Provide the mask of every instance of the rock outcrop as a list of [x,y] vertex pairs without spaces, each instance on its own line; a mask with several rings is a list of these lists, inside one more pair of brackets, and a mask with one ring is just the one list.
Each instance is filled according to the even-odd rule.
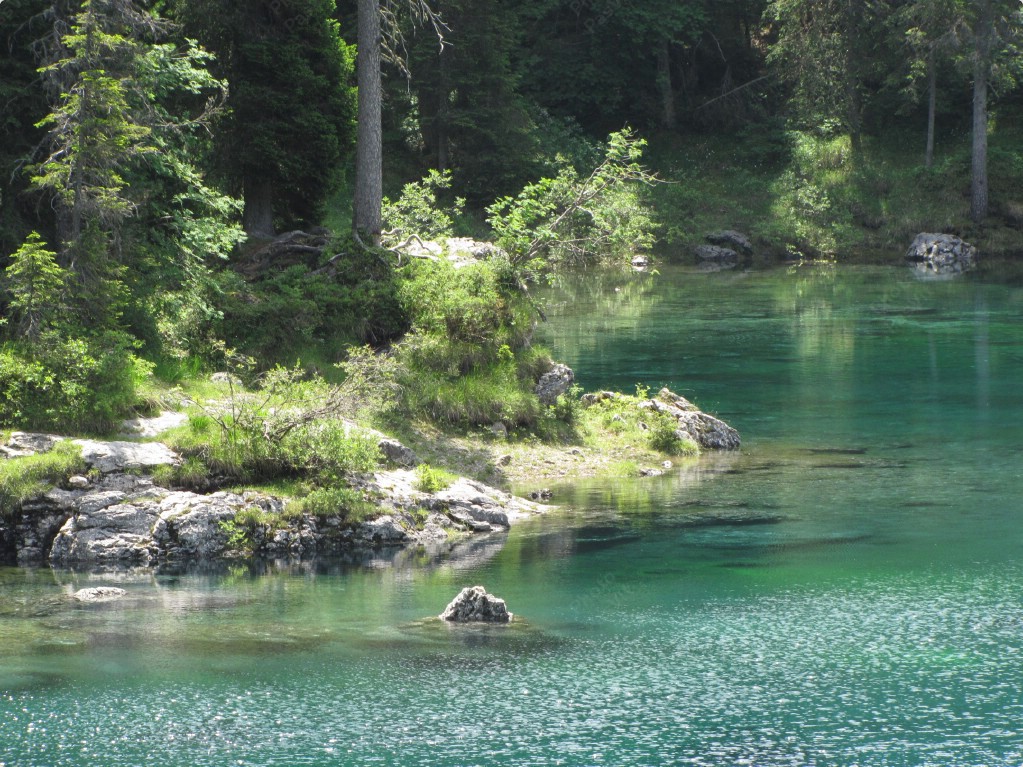
[[733,249],[715,245],[700,244],[694,248],[694,253],[700,261],[711,262],[723,265],[736,265],[740,259],[739,254]]
[[474,622],[499,623],[509,623],[514,615],[508,611],[505,601],[491,595],[481,586],[465,587],[447,607],[440,617],[446,621],[463,623]]
[[378,441],[378,447],[387,462],[407,468],[417,466],[420,462],[414,451],[395,439],[384,437]]
[[744,234],[734,230],[725,230],[711,233],[705,236],[706,241],[714,245],[747,255],[753,254],[753,245],[749,238]]
[[541,403],[549,406],[555,404],[558,397],[566,393],[574,382],[574,371],[566,365],[558,363],[541,376],[534,390]]
[[76,439],[72,441],[81,447],[83,458],[88,465],[103,474],[120,473],[134,471],[150,471],[160,466],[179,464],[180,459],[176,454],[162,443],[152,442],[139,442],[119,441],[105,442],[93,440]]
[[[55,488],[25,504],[18,512],[0,520],[0,559],[36,565],[48,561],[55,567],[147,567],[166,562],[202,562],[243,554],[275,559],[300,559],[355,550],[446,542],[460,535],[506,530],[513,520],[541,512],[547,508],[468,479],[458,479],[449,487],[431,494],[416,490],[416,473],[408,469],[384,470],[363,481],[363,489],[378,499],[379,517],[352,523],[340,509],[333,515],[286,515],[284,499],[255,492],[201,494],[160,488],[139,471],[166,461],[177,461],[177,456],[158,443],[107,443],[76,441],[85,444],[94,473],[68,489]],[[8,443],[8,452],[20,455],[50,448],[62,439],[52,435],[19,434]],[[393,460],[412,464],[415,455],[395,441]]]
[[639,403],[639,407],[668,415],[676,419],[678,426],[676,434],[680,439],[689,439],[697,443],[701,448],[717,450],[734,450],[740,447],[741,439],[737,430],[720,420],[701,411],[689,401],[664,387],[655,398]]
[[975,268],[977,256],[976,248],[958,237],[948,234],[920,233],[915,238],[906,255],[906,259],[917,272],[925,276],[953,276]]
[[[676,434],[679,438],[691,440],[704,449],[715,450],[734,450],[740,447],[741,439],[737,430],[720,420],[703,412],[690,401],[666,388],[662,388],[654,398],[639,401],[636,406],[641,409],[665,414],[675,419],[678,427]],[[622,396],[614,392],[602,391],[584,394],[581,399],[582,405],[590,407],[606,401],[618,399]]]

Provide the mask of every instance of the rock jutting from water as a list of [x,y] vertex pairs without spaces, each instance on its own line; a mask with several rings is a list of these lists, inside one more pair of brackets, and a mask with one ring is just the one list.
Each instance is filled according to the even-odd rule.
[[753,246],[748,236],[735,230],[724,230],[710,233],[705,236],[706,241],[714,245],[747,255],[753,254]]
[[975,268],[977,256],[976,247],[951,234],[921,233],[915,237],[906,254],[906,259],[913,267],[917,273],[927,276],[953,276]]
[[127,593],[123,588],[102,586],[79,589],[74,593],[73,598],[79,602],[88,603],[97,603],[115,601],[124,597]]
[[490,623],[509,623],[514,615],[508,611],[505,600],[496,597],[488,593],[483,586],[465,587],[446,608],[440,617],[444,621],[463,623],[479,622]]
[[[654,398],[640,401],[635,406],[642,410],[650,410],[673,417],[677,424],[676,434],[679,438],[694,441],[701,449],[718,450],[737,450],[741,445],[741,439],[738,431],[726,423],[701,411],[696,405],[667,388],[662,388]],[[608,400],[618,399],[621,395],[612,392],[602,391],[583,395],[581,401],[584,406],[589,407]]]

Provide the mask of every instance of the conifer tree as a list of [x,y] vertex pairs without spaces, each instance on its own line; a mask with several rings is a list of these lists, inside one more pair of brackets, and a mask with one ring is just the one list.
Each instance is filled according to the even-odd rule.
[[231,0],[177,0],[176,13],[188,31],[218,56],[215,71],[230,82],[229,117],[217,130],[221,170],[244,198],[244,226],[249,235],[272,236],[279,226],[293,228],[319,223],[327,199],[336,187],[354,138],[355,94],[351,81],[354,68],[354,50],[340,39],[334,0],[254,0],[240,4]]

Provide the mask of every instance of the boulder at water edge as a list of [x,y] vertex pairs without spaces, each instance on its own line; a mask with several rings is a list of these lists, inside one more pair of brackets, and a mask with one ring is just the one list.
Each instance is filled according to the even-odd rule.
[[487,593],[483,586],[465,587],[447,607],[440,617],[444,620],[454,622],[472,622],[509,623],[514,615],[507,610],[505,601]]
[[916,236],[905,257],[919,274],[931,276],[952,276],[973,269],[976,265],[976,248],[958,237],[948,234],[921,233]]

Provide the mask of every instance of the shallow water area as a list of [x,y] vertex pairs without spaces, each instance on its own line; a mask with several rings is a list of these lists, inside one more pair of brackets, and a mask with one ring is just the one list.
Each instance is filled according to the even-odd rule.
[[[589,275],[553,289],[542,342],[574,368],[585,389],[669,386],[737,427],[745,439],[742,451],[679,464],[661,478],[591,480],[555,488],[555,501],[575,509],[524,523],[459,555],[283,567],[236,565],[201,572],[93,574],[0,569],[0,765],[7,767],[245,765],[1019,765],[1023,763],[1023,329],[1023,290],[973,280],[922,283],[901,269],[806,266],[763,273],[700,273],[666,266],[656,275]],[[517,619],[510,626],[450,627],[435,618],[459,589],[477,583],[506,600]],[[69,596],[85,585],[115,585],[129,591],[119,602],[83,606]]]

